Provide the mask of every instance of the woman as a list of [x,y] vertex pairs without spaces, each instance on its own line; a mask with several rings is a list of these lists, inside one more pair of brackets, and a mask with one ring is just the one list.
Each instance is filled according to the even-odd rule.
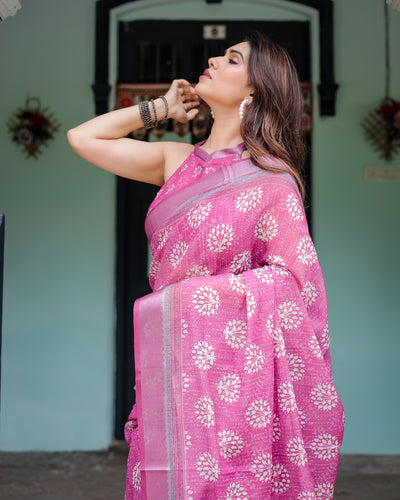
[[[137,400],[125,429],[129,448],[126,498],[171,499],[332,499],[344,426],[343,407],[332,380],[325,288],[317,256],[308,231],[302,200],[303,188],[299,174],[305,156],[300,137],[301,101],[297,74],[287,52],[258,33],[228,49],[224,55],[212,59],[194,89],[184,80],[175,80],[163,99],[102,115],[69,131],[68,138],[73,149],[87,160],[115,174],[162,186],[148,213],[145,225],[153,256],[150,272],[151,294],[136,301],[134,310],[136,383]],[[209,138],[202,144],[148,143],[123,138],[133,130],[171,117],[183,123],[195,117],[200,96],[211,108],[215,118]]]

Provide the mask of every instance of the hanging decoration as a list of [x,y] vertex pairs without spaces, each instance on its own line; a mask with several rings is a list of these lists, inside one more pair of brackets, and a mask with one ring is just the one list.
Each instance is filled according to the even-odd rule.
[[[147,131],[144,127],[133,131],[130,135],[136,139],[141,140],[150,134],[157,140],[161,140],[165,134],[167,130],[174,132],[179,137],[185,137],[190,132],[197,141],[202,140],[208,134],[212,121],[210,108],[205,102],[201,102],[198,114],[191,122],[183,124],[171,119],[160,127],[155,127]],[[117,84],[116,88],[115,105],[115,109],[131,106],[139,103],[144,100],[154,99],[161,95],[165,95],[171,84],[144,84]],[[312,87],[310,82],[301,82],[301,87],[303,107],[302,118],[302,128],[303,132],[310,132],[312,129]]]
[[54,133],[58,131],[60,125],[49,111],[49,107],[41,108],[41,103],[39,98],[35,97],[31,97],[27,96],[24,108],[19,108],[12,115],[8,121],[7,126],[12,136],[12,140],[22,147],[27,158],[32,157],[37,159],[43,146],[48,146],[48,141],[54,138]]
[[364,129],[367,141],[373,146],[376,151],[380,152],[380,156],[386,159],[387,161],[392,160],[399,151],[400,141],[400,102],[390,97],[390,71],[389,38],[388,8],[387,6],[389,2],[386,2],[384,6],[385,14],[385,96],[381,101],[379,107],[368,113],[361,124]]

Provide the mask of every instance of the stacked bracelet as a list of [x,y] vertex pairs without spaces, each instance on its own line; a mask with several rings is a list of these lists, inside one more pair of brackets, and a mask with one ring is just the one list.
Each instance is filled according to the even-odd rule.
[[155,126],[160,126],[165,124],[167,120],[168,116],[168,104],[167,100],[164,95],[159,97],[164,101],[165,109],[165,117],[161,120],[157,120],[156,107],[153,99],[151,101],[154,118],[154,120],[152,119],[150,110],[149,105],[149,101],[143,101],[139,103],[139,112],[143,122],[145,128],[149,129]]

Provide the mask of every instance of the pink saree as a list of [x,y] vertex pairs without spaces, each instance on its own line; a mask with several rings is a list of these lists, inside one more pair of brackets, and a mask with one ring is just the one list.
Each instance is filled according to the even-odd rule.
[[[258,500],[263,499],[332,500],[344,427],[344,410],[332,379],[325,287],[315,248],[309,235],[301,198],[293,178],[288,172],[271,173],[254,166],[249,159],[241,159],[244,143],[208,155],[198,144],[186,160],[162,187],[149,209],[145,227],[153,257],[150,273],[152,293],[136,301],[134,310],[136,382],[137,400],[125,429],[126,438],[130,446],[127,477],[126,499],[173,500],[182,499]],[[268,160],[271,164],[285,168],[279,161]]]

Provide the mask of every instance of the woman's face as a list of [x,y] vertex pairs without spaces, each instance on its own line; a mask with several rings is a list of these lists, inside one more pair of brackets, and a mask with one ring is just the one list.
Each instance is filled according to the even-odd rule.
[[199,81],[195,87],[197,94],[208,103],[211,107],[218,104],[238,107],[243,99],[249,96],[252,88],[249,84],[249,79],[247,67],[250,50],[250,44],[247,42],[242,42],[227,49],[224,55],[215,57],[209,59],[209,68],[199,77]]

